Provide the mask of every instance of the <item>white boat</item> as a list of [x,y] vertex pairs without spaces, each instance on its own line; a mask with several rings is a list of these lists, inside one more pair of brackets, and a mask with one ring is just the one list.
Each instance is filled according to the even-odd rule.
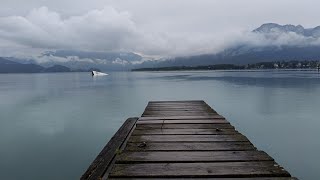
[[96,71],[92,71],[91,74],[92,72],[92,76],[103,76],[108,75],[108,74]]

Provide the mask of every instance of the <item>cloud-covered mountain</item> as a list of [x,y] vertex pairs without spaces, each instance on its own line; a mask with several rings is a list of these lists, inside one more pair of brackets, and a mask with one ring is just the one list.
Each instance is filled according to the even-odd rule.
[[296,25],[281,25],[274,23],[267,23],[260,26],[260,27],[254,30],[253,31],[253,32],[258,33],[268,34],[273,33],[293,33],[306,37],[310,37],[319,38],[320,36],[320,26],[318,26],[314,28],[309,28],[305,29],[303,26],[299,25],[295,26]]
[[52,56],[61,57],[68,58],[66,57],[76,56],[81,59],[86,59],[84,58],[93,59],[102,59],[108,61],[114,61],[118,59],[121,59],[130,62],[136,61],[140,61],[142,58],[141,56],[131,52],[93,52],[85,51],[65,50],[59,50],[57,51],[48,51],[42,54],[44,56]]
[[150,67],[179,66],[183,65],[190,66],[202,65],[219,64],[229,63],[230,64],[243,64],[261,62],[279,61],[302,60],[320,60],[320,26],[313,28],[306,29],[300,25],[295,26],[293,25],[281,25],[273,23],[268,23],[263,25],[249,33],[245,34],[243,38],[219,53],[205,54],[192,56],[176,57],[166,61],[156,62],[157,61],[146,62],[141,65],[143,67]]
[[43,71],[44,69],[43,67],[38,65],[32,64],[23,64],[8,60],[9,59],[1,58],[0,56],[0,73],[34,73]]
[[39,56],[26,60],[26,59],[13,58],[9,58],[10,60],[21,63],[32,63],[40,65],[45,67],[49,67],[55,65],[60,65],[65,66],[73,70],[76,69],[84,69],[97,68],[103,71],[118,70],[127,70],[131,69],[134,64],[139,63],[143,60],[143,57],[137,54],[130,52],[101,52],[87,51],[65,50],[59,50],[55,51],[47,51],[43,53]]
[[156,60],[152,60],[132,52],[118,52],[114,51],[108,52],[98,51],[63,50],[47,51],[36,57],[27,59],[11,58],[10,60],[21,63],[31,63],[40,65],[45,67],[49,67],[55,65],[60,65],[65,66],[71,69],[81,69],[98,68],[103,71],[118,70],[128,70],[134,68],[152,67],[175,66],[187,65],[188,66],[219,64],[243,64],[260,62],[277,61],[304,60],[320,60],[320,26],[313,28],[305,28],[300,25],[281,25],[273,23],[267,23],[249,32],[244,32],[238,36],[234,36],[232,41],[226,40],[220,51],[204,54],[179,56],[171,58],[164,58]]
[[55,64],[66,66],[72,69],[81,69],[98,68],[104,71],[111,70],[123,70],[130,69],[132,65],[142,60],[142,57],[140,55],[130,52],[102,52],[86,51],[64,50],[60,50],[56,51],[49,51],[42,54],[42,55],[35,59],[36,62],[41,65],[46,67],[51,66]]
[[67,67],[59,65],[54,65],[49,67],[45,67],[35,64],[30,63],[26,64],[21,63],[9,60],[10,59],[2,58],[0,56],[0,73],[40,73],[59,72],[63,72],[86,71],[90,71],[88,70],[80,70],[82,69],[73,70]]

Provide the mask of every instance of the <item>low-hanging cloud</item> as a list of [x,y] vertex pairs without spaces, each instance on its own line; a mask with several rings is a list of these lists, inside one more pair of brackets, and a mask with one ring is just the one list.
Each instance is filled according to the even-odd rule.
[[130,51],[153,56],[170,56],[186,54],[190,54],[208,52],[214,52],[220,48],[217,40],[214,34],[198,34],[158,32],[150,31],[140,28],[134,21],[128,12],[121,12],[111,7],[106,7],[100,10],[92,10],[82,15],[72,16],[63,19],[59,13],[51,11],[46,7],[32,10],[27,16],[10,16],[0,18],[0,39],[10,41],[16,44],[32,48],[49,49],[73,49],[91,51]]
[[238,28],[231,29],[230,31],[206,33],[200,32],[164,32],[147,29],[142,28],[132,17],[130,13],[126,11],[119,11],[114,8],[109,6],[99,10],[92,10],[80,15],[64,17],[57,12],[51,11],[46,7],[42,7],[31,11],[25,16],[9,16],[0,18],[0,42],[10,42],[6,48],[11,50],[15,47],[19,48],[51,50],[68,49],[74,49],[88,51],[128,51],[150,56],[172,56],[191,55],[205,53],[216,53],[233,46],[244,44],[254,46],[267,46],[271,45],[275,46],[290,45],[320,45],[319,37],[308,37],[292,32],[284,32],[275,30],[268,33],[256,33]]
[[13,41],[19,44],[36,48],[58,49],[69,48],[74,48],[92,50],[116,50],[122,47],[130,37],[134,37],[136,32],[134,23],[132,22],[128,13],[124,12],[119,12],[109,6],[101,10],[92,10],[85,14],[64,19],[56,12],[49,11],[47,7],[40,7],[42,8],[32,10],[26,17],[18,16],[0,17],[0,37],[4,39]]

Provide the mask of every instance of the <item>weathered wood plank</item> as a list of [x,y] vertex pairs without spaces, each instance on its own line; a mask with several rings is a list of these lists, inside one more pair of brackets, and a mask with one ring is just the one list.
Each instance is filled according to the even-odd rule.
[[130,152],[127,151],[122,153],[117,158],[116,163],[172,163],[181,162],[185,163],[192,162],[237,162],[260,161],[271,161],[274,160],[263,151],[176,151],[170,152],[159,151]]
[[109,165],[112,161],[116,154],[117,149],[119,149],[126,139],[130,131],[131,131],[135,124],[138,119],[139,118],[128,118],[124,123],[107,144],[89,167],[86,172],[82,175],[81,179],[84,180],[98,179],[103,176],[105,171],[108,167]]
[[213,119],[211,120],[192,120],[194,121],[186,120],[146,120],[138,121],[137,124],[200,124],[198,123],[205,124],[229,124],[229,122],[224,119]]
[[172,103],[170,104],[150,104],[146,107],[204,107],[208,108],[209,106],[205,104],[196,104],[180,103]]
[[168,102],[164,103],[148,103],[148,106],[157,105],[204,105],[202,106],[206,105],[206,104],[202,102],[203,103],[199,102],[192,102],[194,103],[186,102]]
[[158,117],[140,117],[139,120],[158,120],[156,119],[165,120],[193,120],[210,119],[224,119],[224,117],[220,115],[208,115],[206,116],[166,116],[160,117],[162,116]]
[[[253,177],[249,178],[188,178],[188,180],[298,180],[297,178],[291,177]],[[113,177],[115,178],[109,178],[109,180],[142,180],[161,180],[164,178],[119,178]],[[185,178],[183,178],[170,178],[170,180],[181,180]]]
[[234,127],[232,125],[228,124],[137,124],[136,130],[137,129],[218,129],[234,129]]
[[211,107],[205,104],[151,104],[146,107],[147,108],[151,108],[155,107],[159,108],[163,107],[161,108],[177,108],[184,107],[197,108],[201,108],[212,109]]
[[201,115],[199,116],[204,115],[216,115],[215,113],[199,112],[170,112],[166,111],[168,112],[146,112],[142,115],[145,116],[153,116],[151,117],[160,116],[170,116],[175,115],[188,116]]
[[217,115],[217,114],[212,112],[208,112],[202,111],[203,112],[197,111],[146,111],[142,114],[147,115],[157,115],[161,116],[161,115],[165,116],[174,115],[193,115],[191,116],[198,115]]
[[216,112],[208,110],[204,110],[192,109],[160,109],[156,110],[152,109],[146,109],[146,111],[153,112],[203,112],[201,113],[205,112],[216,113]]
[[154,110],[156,111],[168,109],[171,110],[211,110],[215,111],[213,109],[208,106],[191,106],[187,107],[171,106],[156,106],[152,105],[154,106],[148,106],[144,109],[147,110]]
[[255,150],[256,148],[249,142],[209,142],[211,143],[203,142],[194,142],[176,143],[172,142],[168,143],[158,143],[148,142],[145,146],[141,146],[141,143],[128,143],[126,147],[126,151],[232,151],[251,150]]
[[208,106],[207,104],[195,103],[192,104],[188,103],[165,103],[167,104],[161,103],[151,103],[153,104],[148,104],[147,108],[148,107],[157,106],[177,106],[175,107],[184,106],[196,106],[200,107],[200,106],[204,107],[208,107]]
[[177,103],[181,102],[182,103],[188,102],[193,103],[205,103],[204,100],[197,100],[193,99],[195,100],[190,100],[176,101],[149,101],[149,103],[168,103],[172,102]]
[[206,105],[206,103],[202,102],[164,102],[158,103],[154,102],[150,102],[149,101],[148,106],[153,105]]
[[162,105],[164,106],[160,105],[156,105],[158,106],[149,106],[145,108],[148,109],[160,109],[158,110],[165,109],[178,109],[176,110],[183,109],[189,109],[208,110],[216,112],[216,111],[211,108],[208,106],[202,106],[198,105],[200,106],[189,105],[185,105],[175,106],[177,105],[168,106]]
[[184,112],[178,113],[170,113],[166,112],[164,113],[149,113],[143,114],[143,117],[150,117],[165,116],[179,115],[182,116],[187,116],[191,115],[189,116],[200,115],[200,116],[203,115],[201,116],[206,115],[216,115],[212,113],[188,113]]
[[202,163],[149,163],[127,164],[115,164],[115,165],[109,177],[160,177],[164,178],[171,177],[228,177],[255,177],[259,176],[263,177],[274,176],[279,176],[288,177],[291,175],[283,169],[278,167],[273,161],[266,161],[262,162],[236,162]]
[[[176,115],[174,114],[167,113],[165,114],[144,114],[140,117],[158,117],[167,116],[171,116]],[[188,114],[184,113],[185,114],[181,113],[180,114],[175,114],[177,115],[182,116],[190,116],[199,115],[203,116],[208,115],[215,115],[213,114],[191,114],[193,113]]]
[[149,105],[145,108],[156,107],[167,107],[172,108],[170,107],[174,108],[185,107],[189,107],[208,108],[212,109],[211,107],[205,104],[152,104],[150,105]]
[[236,134],[239,132],[233,129],[193,129],[146,129],[142,130],[140,129],[136,129],[133,133],[132,135],[164,135],[168,134],[177,135],[186,135],[191,134],[195,135],[200,134],[206,135],[215,134],[219,135],[224,134]]
[[225,142],[236,141],[240,142],[249,141],[246,137],[240,134],[236,134],[238,135],[147,135],[135,136],[131,136],[128,141],[129,142],[188,142],[192,141],[197,142]]
[[160,111],[167,110],[165,109],[172,110],[192,110],[207,111],[207,110],[214,111],[214,110],[207,106],[191,106],[187,107],[171,106],[147,106],[145,110]]
[[151,104],[146,107],[198,107],[211,108],[211,107],[205,104]]
[[[203,101],[195,100],[190,101],[155,101],[149,102],[141,118],[135,122],[135,128],[131,130],[132,134],[124,140],[120,140],[121,152],[116,157],[115,152],[108,154],[104,153],[104,159],[111,157],[111,160],[97,162],[103,167],[99,169],[95,167],[86,177],[93,179],[119,179],[163,179],[167,178],[174,179],[197,178],[199,179],[204,178],[220,180],[224,179],[247,180],[292,180],[289,173],[275,163],[273,159],[265,153],[256,149],[247,138],[238,132],[224,117],[219,115],[216,111]],[[93,171],[100,172],[106,172],[96,176],[92,175]]]
[[149,109],[145,109],[144,113],[151,112],[157,113],[164,112],[170,112],[168,113],[177,112],[191,112],[189,113],[193,112],[195,113],[200,112],[215,113],[216,115],[216,112],[209,109],[193,109],[189,108],[187,109],[183,108],[177,109],[165,108],[167,109],[158,108],[157,110],[151,109],[147,108]]
[[159,110],[147,110],[146,109],[145,114],[149,114],[153,113],[158,114],[170,113],[168,114],[177,113],[177,115],[181,114],[182,113],[187,113],[192,114],[190,113],[197,114],[204,114],[206,113],[212,115],[219,115],[216,112],[208,110],[196,110],[192,109],[186,110],[187,109],[182,110],[178,109],[163,109]]
[[176,114],[172,113],[168,113],[164,114],[160,113],[162,114],[143,114],[142,117],[152,117],[167,116],[178,115],[183,116],[187,116],[202,115],[215,115],[213,114],[209,114],[205,113],[201,114],[185,113]]

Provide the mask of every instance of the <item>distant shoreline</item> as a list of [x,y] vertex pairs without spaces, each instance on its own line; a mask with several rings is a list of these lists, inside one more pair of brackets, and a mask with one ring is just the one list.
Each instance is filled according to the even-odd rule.
[[319,71],[320,69],[320,61],[291,61],[287,62],[282,61],[278,62],[263,62],[252,64],[243,65],[229,64],[217,64],[213,65],[191,66],[178,66],[164,67],[144,68],[140,68],[130,70],[132,71],[200,71],[209,70],[207,71],[214,70],[226,70],[241,71],[262,70],[295,70],[299,71],[303,70],[308,71],[315,71],[313,70]]
[[317,69],[241,69],[237,70],[233,69],[212,70],[205,69],[203,70],[133,70],[130,72],[179,72],[196,71],[208,71],[225,72],[264,72],[281,71],[303,71],[314,72],[318,72],[320,73]]

